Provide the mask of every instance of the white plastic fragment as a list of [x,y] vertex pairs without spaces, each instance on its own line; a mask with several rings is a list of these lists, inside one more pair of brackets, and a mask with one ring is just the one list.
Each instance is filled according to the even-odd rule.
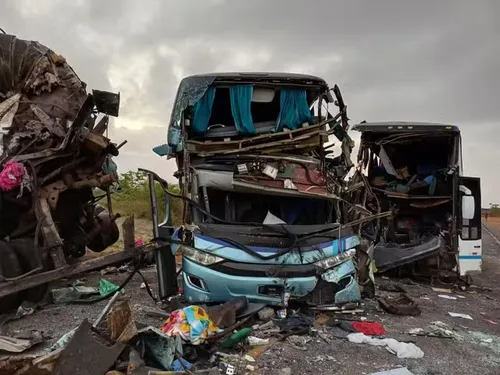
[[447,313],[452,317],[459,317],[464,319],[473,320],[473,319],[470,315],[461,313],[449,312]]
[[287,224],[283,220],[273,214],[269,211],[268,212],[263,222],[263,224],[270,225]]
[[456,300],[457,298],[457,297],[444,294],[439,294],[438,297],[451,300]]
[[284,181],[284,185],[285,189],[297,190],[297,188],[294,183],[293,183],[291,179],[285,179]]
[[278,169],[270,165],[266,165],[262,173],[273,179],[276,179],[278,173]]
[[260,346],[269,344],[269,339],[264,339],[253,336],[249,336],[248,339],[250,346]]
[[409,371],[406,367],[402,368],[393,369],[369,374],[370,375],[414,375],[413,373]]

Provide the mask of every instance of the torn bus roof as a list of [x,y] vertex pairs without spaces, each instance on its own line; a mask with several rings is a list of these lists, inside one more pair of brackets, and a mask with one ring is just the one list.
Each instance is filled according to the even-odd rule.
[[[187,142],[224,142],[299,129],[305,125],[328,125],[329,130],[342,141],[346,137],[347,121],[346,108],[337,85],[331,90],[323,79],[307,75],[280,73],[222,73],[191,76],[183,79],[180,84],[174,104],[168,130],[168,144],[156,147],[154,151],[160,155],[174,156],[183,150]],[[311,110],[316,101],[333,103],[333,96],[330,90],[334,93],[340,113],[334,117],[328,114],[318,105],[316,114]]]
[[461,132],[457,126],[448,124],[425,122],[397,121],[388,121],[386,122],[364,122],[357,124],[352,127],[352,130],[363,132],[402,132],[400,131],[417,132],[421,131],[430,132]]

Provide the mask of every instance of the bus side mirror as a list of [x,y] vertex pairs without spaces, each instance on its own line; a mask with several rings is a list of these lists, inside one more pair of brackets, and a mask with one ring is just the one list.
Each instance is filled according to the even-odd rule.
[[473,219],[475,215],[475,200],[473,196],[462,196],[462,219]]

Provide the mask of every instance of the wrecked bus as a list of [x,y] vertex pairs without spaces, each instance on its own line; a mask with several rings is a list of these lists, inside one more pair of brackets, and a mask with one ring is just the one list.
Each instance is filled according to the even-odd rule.
[[[382,272],[395,269],[408,271],[415,275],[446,277],[462,276],[466,279],[472,274],[481,270],[482,253],[481,234],[481,191],[479,178],[464,177],[460,129],[456,126],[431,123],[403,122],[383,122],[379,123],[361,123],[352,128],[362,133],[358,157],[357,178],[365,175],[370,187],[371,201],[366,205],[393,211],[392,219],[380,221],[381,234],[374,249],[374,259],[377,270]],[[364,234],[369,235],[374,225],[364,227]]]
[[[352,165],[349,155],[354,144],[347,134],[347,109],[337,86],[331,90],[323,79],[307,75],[260,73],[235,73],[191,76],[182,80],[175,100],[168,132],[168,143],[153,149],[157,154],[175,158],[178,169],[175,174],[179,181],[184,207],[181,227],[174,230],[169,220],[157,225],[159,236],[173,238],[172,253],[182,254],[182,277],[184,297],[190,302],[222,302],[238,296],[245,296],[252,302],[280,305],[289,297],[317,304],[357,301],[361,298],[356,259],[361,244],[357,229],[365,216],[355,214],[356,210],[343,209],[346,202],[340,198],[343,190],[343,182]],[[331,134],[339,140],[341,152],[335,156],[327,144]],[[160,291],[166,289],[161,263],[158,259]],[[337,108],[338,113],[333,117],[327,109]]]

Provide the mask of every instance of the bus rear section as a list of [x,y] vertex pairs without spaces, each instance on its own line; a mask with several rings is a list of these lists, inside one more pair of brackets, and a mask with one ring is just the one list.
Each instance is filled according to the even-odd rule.
[[[395,270],[404,271],[416,276],[437,276],[445,278],[470,275],[481,270],[482,255],[481,234],[481,201],[480,182],[478,178],[463,177],[461,138],[458,127],[442,124],[405,122],[389,122],[385,123],[363,123],[353,127],[361,133],[361,143],[358,158],[358,168],[354,179],[364,176],[370,184],[370,205],[381,210],[390,210],[394,213],[391,219],[380,221],[381,235],[374,250],[374,258],[377,271],[382,272]],[[369,236],[373,226],[364,227],[364,232]]]

